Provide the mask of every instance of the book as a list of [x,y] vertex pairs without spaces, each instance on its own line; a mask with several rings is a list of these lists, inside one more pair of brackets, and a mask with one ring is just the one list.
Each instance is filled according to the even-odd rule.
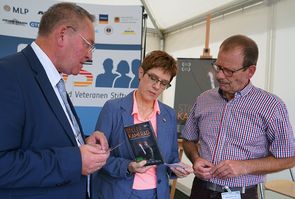
[[156,165],[163,164],[164,162],[158,146],[153,128],[150,122],[148,121],[146,122],[140,123],[124,127],[124,130],[126,134],[135,157],[135,161],[138,162],[145,160],[147,161],[146,166],[151,165]]

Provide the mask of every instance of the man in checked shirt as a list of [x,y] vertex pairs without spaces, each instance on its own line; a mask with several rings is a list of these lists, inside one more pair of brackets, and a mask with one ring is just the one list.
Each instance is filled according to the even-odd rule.
[[232,198],[253,199],[258,198],[257,189],[257,185],[264,181],[265,174],[275,172],[295,166],[295,145],[294,136],[285,105],[283,101],[278,97],[252,85],[250,80],[255,73],[258,54],[258,48],[255,42],[251,39],[242,35],[236,35],[228,38],[221,44],[216,62],[212,63],[216,78],[219,84],[218,88],[206,91],[199,96],[193,106],[190,114],[182,133],[184,140],[183,146],[186,154],[193,164],[195,176],[190,199],[223,198]]

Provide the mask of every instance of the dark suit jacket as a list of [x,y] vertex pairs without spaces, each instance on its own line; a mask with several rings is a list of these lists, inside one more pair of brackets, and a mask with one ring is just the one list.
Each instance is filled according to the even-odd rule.
[[[110,156],[105,166],[99,171],[93,175],[92,192],[93,199],[114,199],[129,198],[132,190],[134,175],[128,175],[127,170],[128,164],[135,159],[128,141],[128,139],[123,129],[124,126],[128,126],[134,123],[133,116],[131,115],[133,106],[133,92],[123,98],[107,101],[100,113],[96,128],[98,130],[104,132],[109,142],[109,146],[115,146],[123,141],[125,142],[118,148],[111,152]],[[178,153],[178,149],[175,110],[160,102],[159,101],[160,113],[157,117],[157,141],[162,155],[165,162],[170,163],[179,162]],[[160,199],[169,199],[169,188],[168,177],[171,173],[170,169],[164,165],[157,165],[157,197]]]
[[50,83],[46,73],[31,47],[29,46],[17,54],[6,57],[0,60],[0,139],[0,198],[10,199],[82,199],[86,197],[86,177],[81,175],[81,155],[71,128],[66,116]]

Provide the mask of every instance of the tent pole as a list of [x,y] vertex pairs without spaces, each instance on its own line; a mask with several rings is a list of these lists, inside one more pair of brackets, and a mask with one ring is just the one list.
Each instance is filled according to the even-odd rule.
[[163,33],[162,33],[157,24],[152,14],[151,13],[149,8],[145,0],[141,0],[141,2],[143,5],[153,25],[160,38],[161,39],[165,38],[164,37]]

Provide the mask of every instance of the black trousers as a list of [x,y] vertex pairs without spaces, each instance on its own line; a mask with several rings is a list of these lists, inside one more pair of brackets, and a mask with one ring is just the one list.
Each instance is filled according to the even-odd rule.
[[[212,191],[205,188],[199,184],[198,185],[198,180],[199,179],[195,178],[192,187],[191,192],[190,199],[221,199],[221,192]],[[255,187],[247,189],[246,189],[245,193],[241,193],[241,199],[258,199],[257,185]]]

